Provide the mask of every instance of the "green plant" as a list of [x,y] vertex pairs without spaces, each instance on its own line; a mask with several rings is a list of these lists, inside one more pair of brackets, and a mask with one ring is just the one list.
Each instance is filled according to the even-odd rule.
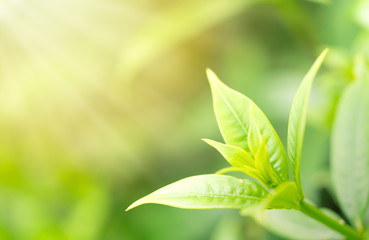
[[[287,154],[276,132],[262,111],[247,97],[231,89],[221,82],[212,71],[208,70],[208,76],[212,90],[215,113],[225,144],[206,139],[204,141],[219,151],[232,166],[221,170],[215,174],[195,176],[183,179],[162,188],[133,203],[127,210],[148,203],[157,203],[182,208],[203,209],[218,208],[233,208],[242,209],[241,214],[250,215],[260,220],[270,209],[286,209],[293,214],[297,211],[323,224],[335,232],[335,236],[322,236],[322,239],[332,238],[364,239],[369,217],[368,207],[369,203],[369,82],[364,61],[358,60],[356,64],[356,81],[350,85],[344,93],[339,107],[333,129],[332,146],[332,173],[334,187],[341,207],[353,226],[346,224],[331,213],[317,208],[306,201],[300,178],[300,162],[307,114],[308,100],[314,78],[329,50],[324,50],[315,62],[302,81],[293,102],[290,114],[288,127]],[[247,174],[250,178],[242,179],[221,174],[236,171]],[[289,177],[291,168],[293,177]]]

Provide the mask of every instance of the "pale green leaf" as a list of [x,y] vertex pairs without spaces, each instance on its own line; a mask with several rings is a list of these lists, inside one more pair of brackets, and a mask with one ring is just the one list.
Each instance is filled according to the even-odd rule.
[[289,160],[291,165],[294,178],[300,194],[303,199],[304,196],[301,185],[300,172],[300,161],[304,135],[305,129],[309,95],[313,81],[324,59],[328,52],[328,49],[325,49],[320,55],[314,63],[304,78],[300,85],[293,101],[290,113],[288,128],[288,132],[287,147]]
[[227,144],[239,147],[250,153],[250,150],[248,144],[248,138],[250,123],[249,111],[251,103],[254,109],[256,121],[258,124],[262,138],[265,139],[272,166],[278,177],[283,181],[287,181],[289,178],[289,170],[286,155],[282,144],[274,129],[264,114],[250,99],[236,91],[232,90],[219,80],[215,74],[210,69],[207,72],[212,91],[215,112],[220,130],[224,139]]
[[273,209],[297,209],[297,211],[300,207],[299,200],[299,194],[295,183],[293,182],[285,182],[273,190],[271,197],[267,199],[268,203],[268,208]]
[[267,229],[276,234],[288,239],[299,240],[322,240],[335,239],[333,240],[346,239],[338,233],[334,231],[317,221],[305,215],[299,211],[292,210],[278,209],[272,210],[266,210],[254,216],[254,218],[256,221]]
[[269,158],[266,146],[264,142],[261,142],[258,147],[257,151],[255,153],[255,164],[257,168],[262,170],[268,173],[270,173],[270,171],[268,171],[270,167]]
[[276,175],[271,167],[268,151],[266,146],[265,141],[262,137],[260,131],[256,118],[254,110],[253,103],[251,103],[249,109],[249,117],[250,125],[249,123],[248,145],[250,150],[253,155],[255,160],[255,164],[256,168],[264,172],[266,176],[271,177],[270,184],[275,183],[279,183],[278,177],[273,175]]
[[242,209],[241,211],[241,215],[254,217],[255,218],[259,218],[265,215],[265,209],[294,209],[299,210],[300,208],[299,196],[297,188],[294,182],[289,181],[283,183],[271,191],[269,197],[264,199],[264,200],[252,208]]
[[248,139],[248,145],[251,153],[252,153],[254,157],[260,149],[260,144],[261,144],[263,140],[257,123],[253,107],[253,103],[250,103],[249,110],[249,120]]
[[205,142],[219,151],[228,162],[233,166],[237,168],[244,168],[248,169],[251,168],[255,168],[254,159],[244,150],[236,146],[229,145],[220,143],[209,139],[203,139],[204,143]]
[[243,169],[234,167],[225,167],[227,168],[223,168],[215,172],[215,174],[219,174],[219,175],[228,173],[233,172],[243,172]]
[[255,155],[255,164],[258,170],[260,170],[263,174],[263,175],[266,180],[268,188],[271,188],[276,186],[281,183],[281,181],[273,170],[270,163],[269,159],[270,159],[268,154],[266,145],[265,145],[264,141],[262,141],[259,146]]
[[[215,174],[222,174],[230,172],[239,171],[243,172],[257,180],[267,188],[271,188],[273,186],[273,182],[267,174],[265,174],[263,169],[259,169],[255,168],[255,160],[244,150],[238,147],[230,145],[224,144],[212,140],[206,139],[202,139],[211,146],[218,150],[223,156],[234,168],[228,168],[222,169]],[[261,155],[260,150],[257,156],[259,158],[266,157],[268,156],[258,156]],[[268,161],[269,168],[271,169],[270,163]],[[266,147],[264,147],[264,151],[266,151]],[[265,160],[269,161],[269,158]]]
[[244,179],[239,179],[234,177],[223,175],[200,175],[183,179],[166,186],[140,199],[126,209],[129,210],[140,205],[148,203],[153,203],[167,205],[180,208],[197,209],[230,208],[247,208],[260,202],[270,194],[258,184],[250,180]]
[[336,195],[341,207],[346,215],[355,226],[359,228],[363,225],[363,221],[368,210],[369,198],[369,103],[369,85],[368,74],[361,72],[358,79],[345,90],[339,103],[333,127],[331,153],[331,159],[333,183]]

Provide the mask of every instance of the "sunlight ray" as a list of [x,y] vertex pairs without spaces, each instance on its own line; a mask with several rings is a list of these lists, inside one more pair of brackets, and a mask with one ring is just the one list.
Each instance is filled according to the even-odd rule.
[[[66,81],[65,76],[64,77],[57,74],[60,70],[58,65],[64,65],[63,69],[65,72],[65,66],[67,66],[68,72],[72,73],[72,77],[77,72],[77,77],[72,78],[75,80],[87,79],[90,75],[84,75],[83,64],[77,62],[57,45],[58,41],[53,37],[52,41],[41,34],[45,30],[44,27],[51,26],[51,24],[45,24],[44,26],[40,26],[43,19],[34,17],[35,16],[29,13],[23,17],[30,17],[26,23],[18,21],[14,18],[7,16],[8,30],[12,32],[21,46],[27,54],[31,63],[44,73],[47,77],[48,81],[53,81],[63,92],[67,94],[67,99],[82,108],[91,118],[95,123],[97,127],[116,140],[114,142],[127,153],[125,155],[130,152],[129,148],[123,149],[127,144],[123,139],[123,137],[117,134],[93,108],[83,96],[83,93],[75,89],[75,84],[72,85],[70,82]],[[24,88],[25,81],[22,84],[18,83],[19,89]],[[27,24],[35,27],[35,29],[29,28]],[[101,89],[100,86],[95,89]],[[6,97],[7,95],[2,96]]]
[[[68,41],[66,44],[63,33],[70,33],[70,29],[61,23],[56,24],[59,28],[56,30],[54,19],[50,16],[42,14],[37,14],[38,9],[32,8],[28,9],[27,14],[23,17],[27,17],[27,21],[17,21],[17,19],[7,19],[11,26],[9,28],[19,35],[17,38],[34,38],[35,40],[33,44],[38,44],[42,54],[49,59],[53,59],[58,65],[65,66],[64,68],[71,72],[78,73],[79,77],[73,78],[73,82],[77,80],[85,85],[87,84],[91,87],[93,84],[95,90],[98,90],[111,100],[117,107],[121,101],[118,97],[111,93],[107,87],[106,82],[97,82],[96,79],[95,72],[85,71],[85,63],[86,57],[77,61],[74,53],[65,51],[66,47],[71,47]],[[76,38],[83,42],[91,42],[92,38]],[[96,55],[90,57],[96,59],[95,61],[100,61]],[[101,50],[100,53],[106,55],[106,51]],[[94,54],[97,50],[95,46],[90,46],[94,48]],[[24,44],[29,44],[28,42],[24,42]],[[45,20],[47,19],[52,19],[49,21]],[[87,20],[80,20],[82,22]],[[107,45],[105,49],[109,48]]]

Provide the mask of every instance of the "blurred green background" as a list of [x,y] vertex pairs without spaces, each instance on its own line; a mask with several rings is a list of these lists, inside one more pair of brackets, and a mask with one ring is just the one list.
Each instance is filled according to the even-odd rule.
[[171,182],[192,175],[210,173],[228,165],[220,155],[200,140],[205,137],[221,141],[213,112],[210,91],[205,74],[205,68],[212,68],[226,84],[252,98],[266,114],[285,144],[288,115],[292,99],[299,83],[319,52],[328,46],[331,50],[314,87],[311,99],[302,163],[302,180],[307,196],[321,206],[329,207],[339,212],[330,188],[329,163],[329,136],[336,103],[344,87],[352,78],[352,60],[357,52],[369,57],[369,0],[298,1],[294,0],[29,0],[0,0],[0,239],[123,239],[172,240],[204,239],[219,240],[258,239],[282,239],[259,226],[250,219],[240,217],[237,210],[184,210],[156,205],[146,205],[128,212],[124,211],[133,201]]

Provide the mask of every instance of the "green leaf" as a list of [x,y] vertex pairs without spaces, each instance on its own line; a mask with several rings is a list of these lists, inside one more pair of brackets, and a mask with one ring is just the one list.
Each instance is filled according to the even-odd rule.
[[254,205],[262,201],[269,194],[266,190],[256,183],[252,181],[244,179],[239,179],[234,177],[223,175],[200,175],[183,179],[162,188],[140,199],[127,208],[127,211],[142,204],[153,203],[167,205],[180,208],[197,209],[231,208],[246,208]]
[[283,237],[288,239],[299,240],[304,240],[309,239],[309,240],[344,239],[341,235],[315,220],[309,217],[298,211],[292,210],[278,209],[273,210],[266,210],[261,213],[260,211],[258,215],[254,215],[254,219],[261,225],[272,232]]
[[234,167],[225,167],[227,168],[223,168],[215,172],[215,174],[220,174],[218,175],[225,174],[231,172],[243,172],[243,169]]
[[296,209],[298,210],[300,208],[299,203],[299,195],[298,190],[295,183],[293,182],[286,182],[279,186],[272,192],[271,197],[267,199],[268,203],[268,208],[273,209]]
[[288,128],[288,132],[287,147],[289,160],[291,165],[294,178],[300,194],[303,199],[304,196],[301,185],[300,172],[300,161],[304,135],[305,129],[309,95],[314,78],[328,52],[328,49],[325,49],[320,55],[314,63],[308,72],[305,76],[299,87],[295,97],[293,101],[290,113]]
[[255,156],[255,164],[257,168],[263,171],[270,176],[273,174],[273,170],[271,170],[270,161],[269,163],[269,158],[266,146],[264,142],[261,142],[254,156]]
[[249,110],[249,120],[248,139],[248,144],[250,151],[253,155],[254,157],[260,150],[260,146],[263,141],[256,119],[252,103],[250,103]]
[[293,209],[298,210],[300,209],[299,194],[295,183],[290,181],[283,183],[271,191],[269,197],[264,199],[264,200],[252,208],[242,209],[241,211],[241,215],[255,217],[265,216],[265,209]]
[[219,151],[228,162],[233,166],[237,168],[244,168],[246,169],[255,168],[254,159],[244,150],[238,147],[230,145],[224,144],[208,139],[203,139],[204,143],[205,142]]
[[[224,144],[212,140],[206,139],[202,139],[211,146],[218,150],[223,156],[234,168],[230,168],[222,169],[215,174],[223,174],[229,172],[240,171],[245,173],[251,177],[255,178],[257,180],[267,188],[271,188],[273,183],[269,176],[264,173],[263,169],[259,169],[255,168],[255,160],[244,150],[238,147],[230,145]],[[270,163],[268,162],[270,169]],[[260,158],[259,156],[256,157]]]
[[341,207],[346,215],[354,225],[358,228],[362,227],[366,212],[368,211],[369,197],[369,116],[369,78],[368,73],[362,72],[358,74],[359,79],[347,87],[343,94],[339,103],[333,127],[332,136],[331,156],[332,174],[334,189]]
[[251,102],[249,109],[249,119],[250,123],[249,126],[248,145],[252,154],[253,154],[255,160],[255,164],[256,168],[263,172],[264,176],[267,181],[268,186],[274,187],[274,186],[278,185],[281,181],[272,169],[268,152],[267,147],[263,138],[260,131],[256,118],[253,105]]
[[207,72],[212,91],[215,113],[220,130],[224,139],[227,144],[239,147],[250,153],[250,150],[248,144],[248,138],[250,123],[250,116],[249,111],[251,106],[253,107],[255,114],[255,119],[258,124],[262,138],[265,139],[265,144],[267,145],[268,153],[270,157],[270,161],[275,172],[282,181],[287,181],[289,178],[289,169],[285,152],[282,144],[274,129],[264,114],[250,99],[236,91],[232,90],[219,80],[215,74],[210,69]]

